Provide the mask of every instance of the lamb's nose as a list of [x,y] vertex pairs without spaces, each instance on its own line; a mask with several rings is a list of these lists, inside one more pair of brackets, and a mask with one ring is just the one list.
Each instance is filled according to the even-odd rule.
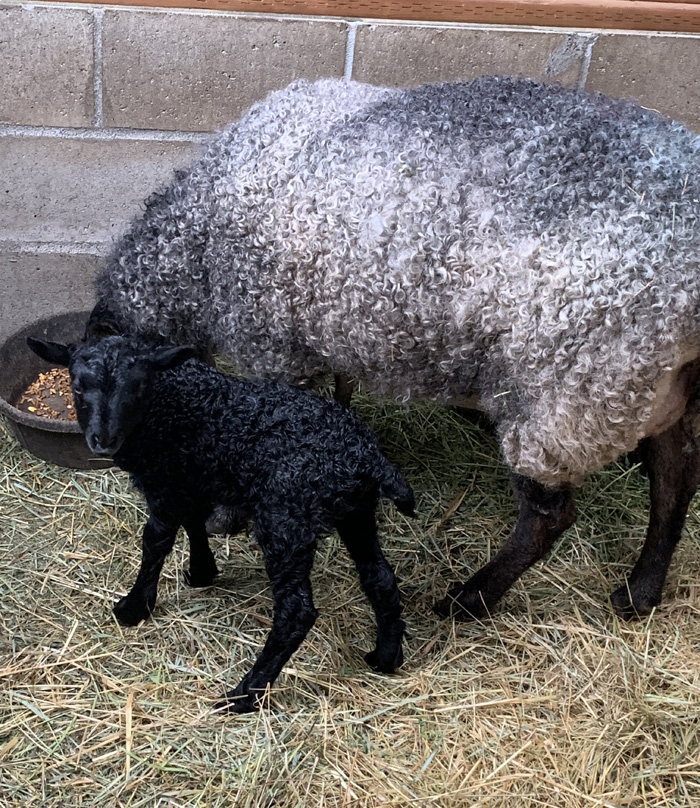
[[101,438],[99,436],[91,434],[91,435],[86,436],[87,443],[92,453],[98,456],[109,456],[113,454],[117,447],[109,445],[103,445]]

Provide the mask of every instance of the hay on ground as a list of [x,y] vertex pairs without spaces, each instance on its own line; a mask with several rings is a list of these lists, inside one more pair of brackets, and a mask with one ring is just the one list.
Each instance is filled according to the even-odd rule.
[[368,670],[361,655],[372,646],[373,621],[351,563],[333,536],[322,544],[314,571],[314,591],[320,617],[306,642],[290,661],[271,693],[272,709],[248,716],[219,717],[209,711],[214,701],[246,672],[270,628],[271,602],[260,554],[249,534],[214,538],[213,544],[222,574],[215,587],[190,591],[183,580],[184,541],[167,561],[153,621],[130,630],[117,625],[110,605],[131,586],[136,574],[145,509],[121,471],[71,471],[46,465],[22,451],[3,426],[0,431],[0,806],[180,806],[266,808],[414,806],[462,808],[684,807],[700,804],[700,528],[695,510],[671,569],[663,605],[648,621],[626,624],[612,614],[606,597],[630,569],[644,536],[648,487],[635,468],[614,467],[590,480],[578,497],[579,520],[546,560],[523,577],[488,621],[468,625],[441,620],[430,610],[451,583],[464,579],[486,561],[510,532],[516,512],[494,439],[476,425],[443,408],[384,406],[360,397],[356,409],[380,436],[388,455],[402,467],[418,494],[418,519],[408,520],[387,504],[379,511],[383,546],[400,579],[408,631],[405,666],[397,676],[383,676]]

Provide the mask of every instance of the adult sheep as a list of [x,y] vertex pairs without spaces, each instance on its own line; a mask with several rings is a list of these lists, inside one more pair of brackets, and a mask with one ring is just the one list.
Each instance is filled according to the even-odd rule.
[[248,374],[299,383],[332,372],[363,381],[374,393],[410,400],[459,401],[475,395],[497,426],[503,455],[512,473],[521,511],[513,535],[489,564],[451,591],[440,608],[482,616],[575,520],[572,490],[585,476],[639,445],[651,482],[651,513],[646,543],[627,583],[612,593],[613,606],[623,615],[646,614],[659,602],[667,569],[700,477],[700,454],[693,426],[700,375],[700,138],[681,126],[630,103],[521,80],[488,77],[469,82],[396,90],[340,81],[298,82],[262,101],[211,143],[203,158],[150,201],[113,252],[98,283],[99,301],[91,321],[94,332],[106,316],[125,331],[198,344],[228,355]]

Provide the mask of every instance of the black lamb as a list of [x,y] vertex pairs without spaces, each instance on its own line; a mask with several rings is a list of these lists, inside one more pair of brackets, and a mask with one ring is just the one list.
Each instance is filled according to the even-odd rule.
[[30,347],[46,361],[69,367],[78,420],[93,453],[112,457],[117,465],[131,474],[134,485],[145,495],[150,515],[143,533],[141,568],[132,590],[113,607],[117,619],[130,626],[148,618],[155,605],[159,574],[181,526],[187,531],[190,548],[189,582],[194,586],[209,586],[218,572],[204,525],[213,508],[223,508],[241,519],[253,518],[255,536],[262,549],[274,599],[273,625],[264,647],[251,670],[218,707],[237,712],[250,712],[312,627],[317,616],[312,597],[310,575],[318,536],[336,529],[354,561],[377,620],[377,648],[364,657],[373,668],[389,673],[402,663],[403,620],[395,577],[378,544],[375,511],[379,496],[390,497],[404,514],[413,514],[413,492],[396,468],[384,457],[373,433],[339,403],[278,383],[249,381],[228,377],[193,358],[194,347],[157,347],[112,335],[91,346],[58,344],[29,338]]

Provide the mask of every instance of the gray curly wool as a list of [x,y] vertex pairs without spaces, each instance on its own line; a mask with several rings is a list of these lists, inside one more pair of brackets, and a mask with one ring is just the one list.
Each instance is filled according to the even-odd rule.
[[666,397],[679,367],[700,354],[700,138],[682,127],[630,103],[521,80],[488,77],[469,82],[395,90],[335,80],[297,82],[263,100],[210,144],[203,158],[147,204],[146,211],[117,246],[98,284],[100,301],[124,329],[207,345],[229,356],[248,374],[297,382],[332,371],[363,380],[374,392],[402,399],[460,400],[475,394],[498,425],[504,457],[513,470],[547,485],[574,483],[630,449],[674,416]]

